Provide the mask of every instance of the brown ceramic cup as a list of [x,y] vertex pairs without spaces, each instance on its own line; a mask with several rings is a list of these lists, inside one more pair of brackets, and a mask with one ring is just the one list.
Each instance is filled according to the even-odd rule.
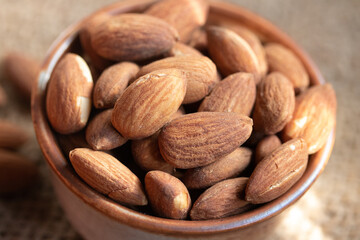
[[[79,178],[62,152],[57,141],[55,132],[51,128],[47,119],[45,108],[46,87],[54,67],[63,54],[75,48],[79,30],[88,20],[92,16],[104,12],[115,14],[126,12],[138,12],[144,10],[154,0],[144,0],[134,1],[128,0],[111,5],[102,9],[80,22],[71,26],[61,34],[51,47],[46,58],[43,63],[41,72],[32,93],[32,114],[34,126],[39,144],[52,173],[52,181],[58,198],[69,220],[76,230],[86,239],[189,239],[193,238],[200,239],[239,239],[243,237],[247,239],[262,239],[271,231],[276,223],[280,213],[295,203],[310,187],[319,176],[326,165],[331,153],[334,141],[334,131],[330,136],[325,146],[318,152],[310,157],[308,166],[302,178],[287,192],[276,200],[262,205],[253,210],[236,216],[215,220],[199,221],[171,220],[143,214],[123,206],[100,194],[91,188]],[[250,28],[259,35],[262,41],[271,41],[280,43],[288,47],[300,58],[309,74],[312,85],[325,83],[323,78],[315,65],[305,52],[285,34],[272,24],[256,15],[234,5],[212,1],[208,20],[216,22],[230,22],[243,24]]]

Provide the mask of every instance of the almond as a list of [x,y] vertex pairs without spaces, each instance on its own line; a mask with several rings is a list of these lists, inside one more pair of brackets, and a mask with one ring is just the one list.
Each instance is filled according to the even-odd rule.
[[262,159],[268,155],[282,144],[279,138],[275,135],[269,135],[271,136],[267,136],[264,138],[257,144],[255,152],[255,164],[258,164]]
[[149,59],[160,55],[171,49],[179,35],[176,30],[163,20],[150,16],[142,14],[130,13],[126,14],[120,14],[109,19],[105,22],[95,27],[95,28],[91,33],[91,40],[92,46],[96,53],[105,58],[116,61],[139,61]]
[[21,128],[20,126],[12,123],[6,120],[0,120],[0,148],[5,148],[14,149],[19,147],[25,143],[29,138],[29,136],[26,130]]
[[254,52],[258,60],[259,64],[260,71],[261,77],[265,76],[268,70],[268,66],[267,62],[264,48],[260,40],[255,33],[254,33],[249,29],[244,26],[240,25],[229,24],[225,26],[225,27],[233,31],[245,40],[250,46]]
[[101,71],[103,70],[112,64],[112,61],[105,59],[97,54],[93,48],[91,44],[91,33],[96,27],[104,22],[110,18],[110,15],[107,14],[102,12],[90,18],[82,28],[79,32],[79,37],[81,44],[82,47],[85,52],[85,56],[89,58],[91,63],[96,69]]
[[188,169],[203,166],[211,163],[232,152],[244,142],[250,136],[252,129],[252,121],[249,117],[235,113],[209,112],[200,112],[198,113],[188,114],[173,120],[162,129],[159,138],[159,143],[160,151],[165,160],[177,168]]
[[151,136],[140,140],[135,140],[131,142],[131,147],[132,155],[136,164],[140,166],[143,170],[147,171],[156,170],[160,170],[171,174],[174,173],[174,167],[165,161],[161,155],[158,144],[158,139],[159,131]]
[[291,81],[296,92],[300,91],[308,87],[309,83],[309,77],[306,70],[303,65],[301,61],[291,50],[280,44],[274,43],[268,43],[265,47],[266,56],[270,71],[277,71],[282,73]]
[[179,42],[178,42],[174,44],[174,45],[169,52],[168,52],[163,56],[168,57],[174,57],[187,55],[194,56],[203,56],[199,51],[189,46]]
[[183,181],[186,186],[191,189],[198,188],[205,188],[213,185],[223,180],[237,176],[249,166],[251,159],[252,155],[252,151],[247,148],[240,147],[231,153],[208,165],[201,167],[187,170],[184,176]]
[[72,134],[62,135],[63,134],[58,134],[57,138],[60,146],[65,157],[68,157],[71,150],[73,150],[76,148],[91,148],[91,146],[87,143],[85,135],[85,130],[83,130]]
[[252,48],[250,46],[244,39],[234,32],[228,29],[221,27],[212,26],[207,28],[208,50],[211,57],[216,64],[222,74],[225,76],[238,72],[246,72],[254,74],[256,83],[258,83],[260,79],[260,68],[258,59]]
[[231,75],[230,75],[217,84],[209,96],[206,97],[202,102],[198,110],[198,111],[227,112],[234,112],[242,114],[249,116],[252,110],[255,101],[256,95],[256,87],[254,78],[253,74],[247,73],[236,73]]
[[0,86],[0,107],[5,106],[7,102],[7,96],[4,89]]
[[135,64],[130,62],[123,62],[111,66],[102,72],[102,73],[96,82],[93,93],[93,100],[95,108],[112,108],[117,100],[128,85],[129,81],[133,80],[140,68]]
[[125,204],[134,205],[147,205],[147,200],[141,183],[137,176],[133,173],[130,170],[114,157],[106,153],[99,151],[94,151],[90,149],[82,148],[78,148],[71,151],[69,155],[70,161],[76,172],[84,181],[96,190],[114,200]]
[[246,189],[245,199],[251,203],[258,204],[271,201],[277,198],[286,192],[298,181],[305,171],[308,161],[307,146],[305,140],[301,139],[294,139],[283,144],[272,152],[271,154],[266,156],[263,160],[259,162],[250,177]]
[[58,132],[64,134],[69,134],[80,130],[85,127],[89,117],[91,109],[91,96],[93,88],[93,80],[89,69],[85,61],[79,56],[68,52],[59,62],[55,67],[50,78],[47,91],[46,102],[46,109],[48,118],[53,128]]
[[312,154],[318,151],[326,142],[332,130],[334,129],[336,120],[336,96],[331,84],[325,84],[311,87],[296,98],[295,110],[292,119],[286,126],[283,132],[283,139],[285,140],[301,137],[307,142],[308,149],[308,153]]
[[178,179],[167,173],[160,171],[151,171],[146,174],[145,179],[145,187],[152,209],[160,216],[168,218],[177,219],[185,219],[187,216],[191,206],[191,201],[189,193],[187,189],[183,183]]
[[139,78],[127,88],[116,102],[112,116],[112,124],[125,138],[132,139],[140,139],[150,136],[160,129],[164,125],[169,122],[172,116],[179,108],[184,98],[186,91],[186,80],[183,71],[176,69],[165,69],[152,72]]
[[158,18],[162,19],[174,27],[178,32],[180,37],[180,41],[185,43],[189,40],[193,31],[197,28],[204,25],[206,21],[209,9],[209,5],[206,0],[167,0],[163,1],[159,1],[152,5],[149,9],[145,11],[145,14],[151,15]]
[[113,109],[108,109],[96,115],[89,123],[86,129],[86,140],[93,150],[110,150],[120,146],[126,143],[127,139],[121,136],[112,125],[111,120],[112,113]]
[[4,61],[4,67],[5,73],[8,78],[20,94],[22,96],[29,101],[30,101],[32,85],[36,80],[40,71],[40,64],[36,60],[21,53],[15,52],[10,52],[5,56]]
[[255,106],[253,115],[254,125],[254,130],[262,131],[266,134],[274,134],[282,130],[286,124],[292,117],[294,111],[295,103],[295,94],[291,83],[285,76],[278,72],[273,72],[260,82],[258,88]]
[[137,76],[141,76],[150,72],[157,70],[168,68],[175,68],[183,70],[186,74],[187,86],[187,90],[183,104],[192,103],[200,100],[210,93],[212,89],[218,81],[217,74],[216,66],[209,58],[202,56],[180,56],[176,57],[171,57],[159,60],[151,63],[141,68]]
[[16,153],[0,149],[0,195],[12,195],[20,192],[25,190],[35,183],[38,177],[38,173],[36,165],[29,160],[22,156]]
[[244,194],[246,185],[248,181],[248,178],[243,177],[237,178],[225,180],[216,184],[208,189],[203,193],[200,196],[195,202],[190,212],[190,216],[192,220],[205,220],[222,218],[232,216],[243,212],[249,209],[250,204],[244,200]]

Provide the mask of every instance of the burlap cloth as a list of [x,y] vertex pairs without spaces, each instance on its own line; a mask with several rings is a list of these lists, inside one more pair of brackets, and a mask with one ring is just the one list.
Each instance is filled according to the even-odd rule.
[[[332,156],[324,172],[313,186],[298,203],[283,215],[281,223],[267,239],[360,239],[360,149],[360,85],[359,81],[360,71],[360,52],[359,48],[360,34],[360,1],[356,0],[339,1],[335,0],[302,0],[271,0],[233,0],[231,1],[248,8],[273,22],[295,39],[310,55],[317,64],[327,81],[333,84],[337,94],[338,104],[336,141]],[[23,102],[9,84],[2,71],[0,81],[8,92],[10,105],[0,109],[0,117],[10,119],[25,127],[33,136],[33,140],[20,150],[38,164],[42,178],[33,191],[14,198],[0,199],[0,239],[76,239],[80,238],[67,221],[54,195],[49,179],[49,172],[42,157],[33,132],[28,104]],[[8,50],[20,50],[41,60],[49,47],[59,33],[72,23],[87,15],[99,7],[115,1],[116,0],[53,0],[0,0],[0,59]]]

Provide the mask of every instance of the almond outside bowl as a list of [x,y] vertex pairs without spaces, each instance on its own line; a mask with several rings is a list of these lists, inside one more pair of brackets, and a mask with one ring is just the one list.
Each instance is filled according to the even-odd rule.
[[[57,141],[55,133],[50,126],[46,114],[45,105],[46,87],[53,69],[63,54],[72,49],[76,48],[78,32],[82,25],[88,21],[90,17],[103,12],[107,12],[113,15],[126,12],[138,12],[144,10],[154,0],[146,0],[132,1],[128,0],[105,7],[78,23],[71,26],[61,34],[51,47],[43,64],[37,83],[33,86],[32,101],[32,117],[38,141],[51,172],[52,182],[57,196],[69,220],[75,229],[86,239],[177,239],[263,239],[273,228],[279,218],[279,214],[292,205],[306,192],[322,172],[330,156],[334,142],[334,129],[325,146],[318,152],[310,157],[308,166],[303,176],[289,191],[279,198],[269,203],[262,205],[251,211],[235,216],[217,220],[199,221],[183,221],[166,219],[143,214],[123,206],[102,195],[91,188],[79,178],[62,152]],[[271,41],[280,43],[291,49],[302,61],[310,76],[311,84],[323,84],[325,81],[315,65],[305,52],[285,34],[269,22],[250,12],[237,6],[227,3],[212,1],[209,16],[209,22],[231,22],[245,25],[258,34],[263,42]]]

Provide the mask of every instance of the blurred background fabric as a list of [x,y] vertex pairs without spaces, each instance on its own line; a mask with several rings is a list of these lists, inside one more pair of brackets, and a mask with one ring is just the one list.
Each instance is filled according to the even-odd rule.
[[[359,48],[360,36],[360,0],[339,1],[335,0],[299,0],[231,0],[231,2],[246,8],[269,20],[293,38],[313,59],[327,81],[334,85],[337,96],[338,105],[337,116],[336,140],[332,155],[324,172],[308,192],[288,211],[283,214],[280,223],[267,239],[312,239],[316,240],[345,239],[360,239],[360,80],[360,52]],[[4,76],[4,72],[1,68],[0,77],[0,84],[8,91],[9,105],[0,109],[0,118],[5,118],[17,123],[27,129],[32,135],[32,141],[20,150],[39,166],[41,177],[38,185],[30,192],[11,198],[0,198],[0,239],[81,239],[68,222],[54,195],[49,178],[49,172],[36,141],[32,125],[28,103],[23,103]],[[60,32],[73,23],[81,19],[100,7],[115,2],[115,0],[52,0],[0,0],[0,59],[10,50],[21,51],[40,60],[44,58],[47,50]]]

